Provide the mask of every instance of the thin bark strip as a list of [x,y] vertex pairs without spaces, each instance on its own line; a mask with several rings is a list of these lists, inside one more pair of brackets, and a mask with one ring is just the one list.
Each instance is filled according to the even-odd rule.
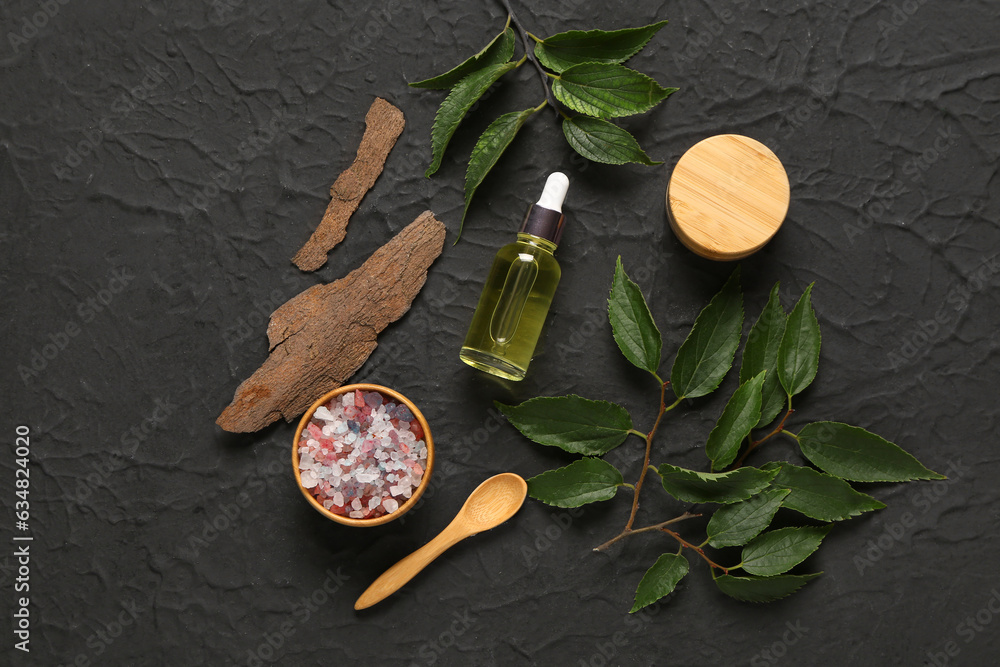
[[350,217],[358,207],[362,199],[381,173],[389,153],[403,130],[405,123],[403,112],[382,98],[376,98],[365,116],[366,128],[354,161],[350,167],[341,173],[330,189],[331,200],[321,221],[314,233],[291,261],[302,271],[313,271],[321,267],[327,260],[328,252],[344,239]]
[[443,250],[446,227],[427,210],[378,250],[360,267],[335,282],[311,287],[279,307],[271,316],[268,328],[270,355],[261,367],[238,387],[232,402],[217,419],[217,425],[230,432],[254,432],[283,417],[289,422],[300,416],[320,396],[344,383],[365,362],[377,345],[377,334],[407,311],[424,284],[430,266]]

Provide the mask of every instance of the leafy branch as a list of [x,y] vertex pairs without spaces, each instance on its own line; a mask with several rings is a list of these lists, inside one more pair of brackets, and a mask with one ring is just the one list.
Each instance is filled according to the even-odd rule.
[[[585,457],[557,470],[545,472],[527,481],[531,497],[562,508],[614,499],[622,486],[633,491],[630,513],[621,532],[594,549],[602,552],[630,536],[662,533],[678,544],[678,551],[661,555],[638,583],[633,612],[671,593],[691,568],[683,551],[692,551],[706,563],[719,591],[741,601],[766,602],[788,596],[821,573],[790,574],[818,549],[835,522],[886,507],[880,501],[855,489],[850,482],[891,482],[944,479],[893,443],[863,429],[838,422],[822,421],[805,424],[795,433],[788,429],[793,398],[809,387],[817,375],[821,342],[820,327],[811,303],[812,284],[805,291],[789,314],[784,313],[776,284],[763,310],[749,332],[742,353],[738,384],[704,443],[709,471],[703,472],[668,464],[651,465],[653,442],[666,414],[686,400],[714,393],[729,373],[742,339],[744,313],[738,268],[698,316],[674,358],[668,382],[660,377],[662,338],[639,287],[630,280],[618,258],[607,308],[613,335],[626,360],[650,374],[659,386],[659,409],[648,434],[636,429],[628,409],[618,404],[572,396],[533,398],[517,406],[496,404],[513,426],[532,441]],[[706,524],[704,541],[690,540],[671,526],[703,515],[689,510],[671,519],[634,528],[645,480],[649,472],[657,474],[666,493],[680,503],[719,505]],[[744,465],[747,457],[770,439],[783,434],[793,439],[810,467],[774,460],[758,468]],[[626,483],[621,472],[601,457],[623,444],[631,434],[645,440],[643,463],[635,484]],[[801,515],[819,523],[768,529],[781,509]],[[738,562],[730,565],[706,549],[740,549]],[[784,409],[784,415],[775,427],[768,429]],[[668,386],[675,400],[667,398]],[[754,431],[767,433],[755,438]]]
[[[544,93],[544,100],[534,107],[501,115],[482,133],[471,153],[466,173],[464,193],[465,203],[457,241],[476,190],[493,168],[530,116],[549,105],[561,116],[564,138],[573,149],[589,160],[610,164],[636,163],[646,165],[662,164],[648,157],[631,134],[606,119],[646,113],[678,89],[661,87],[654,79],[621,64],[639,52],[667,22],[663,21],[647,26],[610,31],[599,30],[562,32],[543,39],[528,32],[515,14],[508,0],[499,0],[508,14],[504,28],[484,48],[447,72],[409,85],[414,87],[450,90],[437,112],[431,134],[432,160],[425,174],[428,178],[439,170],[449,142],[464,118],[485,93],[506,74],[529,61],[538,74]],[[516,62],[514,54],[519,36],[524,53]]]

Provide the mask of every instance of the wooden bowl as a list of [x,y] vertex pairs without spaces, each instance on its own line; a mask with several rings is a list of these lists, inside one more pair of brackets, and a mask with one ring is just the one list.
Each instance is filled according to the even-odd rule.
[[[293,440],[292,455],[293,470],[298,488],[313,508],[329,519],[345,525],[357,527],[372,527],[381,525],[400,517],[415,505],[427,487],[433,470],[434,458],[434,450],[431,432],[428,424],[422,413],[411,401],[401,394],[384,386],[372,384],[351,384],[339,387],[329,392],[314,402],[301,418]],[[416,418],[423,431],[427,452],[427,457],[421,482],[413,492],[410,498],[400,505],[396,512],[369,519],[358,519],[336,514],[328,510],[302,485],[298,451],[301,434],[308,424],[317,408],[334,398],[355,390],[368,391],[375,391],[406,406]]]
[[787,175],[780,161],[767,146],[751,138],[730,134],[710,137],[696,144],[681,157],[670,178],[667,191],[666,205],[670,226],[684,245],[700,256],[717,261],[731,261],[744,258],[760,249],[777,233],[787,214],[790,202],[790,189]]

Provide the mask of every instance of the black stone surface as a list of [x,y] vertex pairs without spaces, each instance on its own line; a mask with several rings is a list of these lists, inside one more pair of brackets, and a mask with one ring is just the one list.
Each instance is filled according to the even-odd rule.
[[[514,5],[534,34],[671,21],[631,65],[682,91],[648,114],[621,121],[663,167],[604,167],[573,157],[550,110],[533,118],[476,197],[461,242],[452,247],[461,212],[465,160],[480,131],[499,113],[536,105],[543,94],[533,71],[523,67],[500,83],[460,129],[437,176],[425,180],[431,122],[444,93],[408,89],[406,82],[441,72],[487,43],[504,21],[494,2],[92,2],[23,0],[2,3],[0,175],[3,324],[2,584],[5,664],[178,665],[994,665],[1000,657],[998,382],[1000,351],[998,188],[1000,64],[998,5],[991,0],[581,2],[548,0]],[[664,189],[671,166],[697,140],[727,131],[745,134],[771,145],[788,168],[794,197],[787,223],[771,244],[742,264],[748,312],[754,318],[778,279],[787,308],[810,281],[824,337],[819,378],[799,401],[793,423],[830,418],[859,424],[890,438],[951,479],[947,482],[868,486],[889,508],[840,524],[800,570],[825,572],[793,597],[767,606],[742,605],[719,594],[699,558],[675,594],[646,614],[628,616],[636,584],[649,564],[674,545],[665,537],[637,537],[604,556],[589,550],[618,531],[627,513],[627,495],[570,516],[530,500],[510,523],[455,547],[397,595],[363,614],[352,603],[379,573],[442,529],[479,481],[502,470],[530,476],[570,459],[527,442],[491,412],[492,402],[571,392],[624,402],[644,429],[654,416],[656,387],[622,358],[610,335],[604,306],[617,255],[642,285],[664,336],[667,365],[696,315],[734,267],[702,260],[680,246],[665,225]],[[237,387],[266,357],[265,314],[310,285],[343,276],[427,207],[448,224],[449,242],[409,314],[388,329],[356,379],[391,385],[418,403],[430,421],[440,457],[432,489],[405,521],[366,531],[334,525],[309,508],[293,484],[289,461],[293,423],[244,437],[222,433],[213,422]],[[540,350],[524,383],[504,385],[461,365],[456,355],[492,255],[514,232],[549,172],[558,168],[572,179],[560,258],[565,273]],[[329,185],[353,157],[367,108],[377,94],[403,108],[408,126],[326,268],[304,275],[289,262],[324,212]],[[653,459],[703,468],[703,442],[735,381],[734,373],[718,394],[682,407],[666,420]],[[14,529],[15,425],[31,428],[30,531]],[[14,650],[13,614],[18,596],[30,595],[30,655]],[[30,592],[17,593],[13,534],[30,534]],[[638,517],[643,525],[683,509],[650,487]],[[634,480],[642,457],[635,439],[611,457]],[[755,460],[794,455],[790,442],[774,440]]]

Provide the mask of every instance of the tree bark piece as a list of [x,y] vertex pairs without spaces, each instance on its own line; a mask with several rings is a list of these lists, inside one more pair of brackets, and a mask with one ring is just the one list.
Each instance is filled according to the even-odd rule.
[[378,250],[360,267],[335,282],[311,287],[289,300],[272,313],[267,331],[270,353],[263,365],[237,388],[233,401],[216,420],[218,425],[230,432],[254,432],[283,417],[289,422],[300,416],[321,395],[341,385],[365,362],[377,345],[377,334],[407,311],[424,284],[430,266],[443,250],[446,227],[427,210]]
[[350,167],[341,173],[330,189],[331,200],[321,221],[314,233],[291,261],[303,271],[313,271],[321,267],[327,260],[328,252],[344,239],[350,217],[359,205],[362,198],[373,185],[382,171],[389,153],[403,130],[405,123],[403,113],[396,107],[382,98],[376,98],[365,116],[366,128],[354,161]]

